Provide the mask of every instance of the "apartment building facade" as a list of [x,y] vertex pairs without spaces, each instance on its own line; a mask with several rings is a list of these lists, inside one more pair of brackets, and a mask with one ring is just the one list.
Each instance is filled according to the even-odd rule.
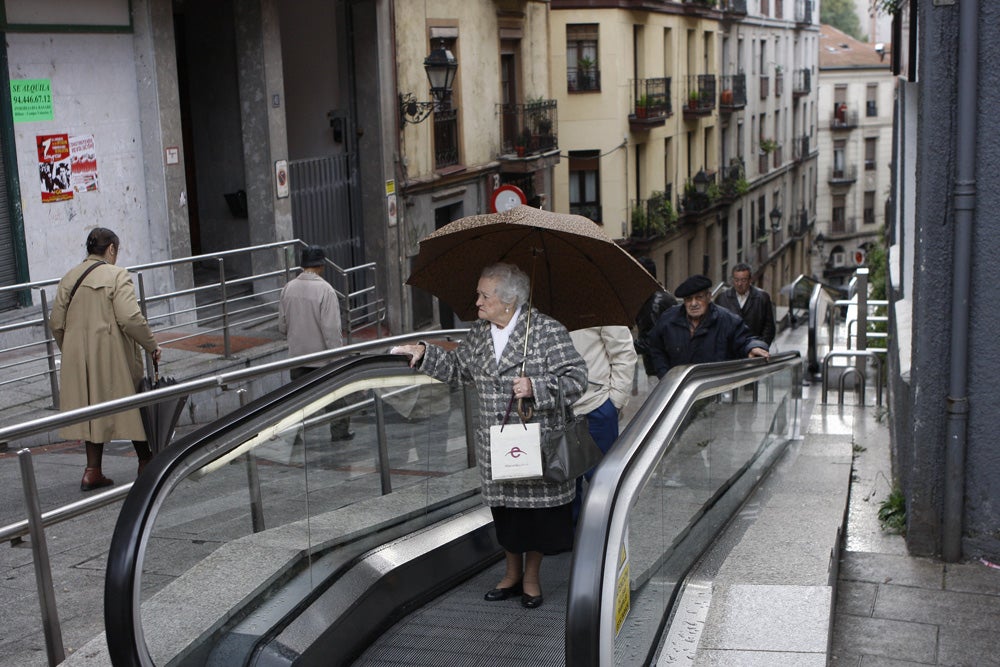
[[751,262],[758,284],[775,294],[800,273],[808,273],[808,244],[815,210],[816,146],[814,137],[817,18],[809,2],[693,2],[644,3],[640,12],[629,3],[588,3],[553,0],[550,37],[552,89],[560,107],[561,149],[566,158],[556,169],[555,205],[599,219],[606,231],[637,255],[650,257],[657,266],[657,276],[669,289],[694,272],[722,282],[737,262]]
[[869,246],[876,241],[885,224],[885,204],[889,194],[892,141],[894,84],[885,47],[879,52],[874,43],[859,42],[832,26],[822,25],[820,36],[819,63],[820,155],[819,159],[818,208],[813,273],[826,283],[844,285],[859,266],[865,266]]

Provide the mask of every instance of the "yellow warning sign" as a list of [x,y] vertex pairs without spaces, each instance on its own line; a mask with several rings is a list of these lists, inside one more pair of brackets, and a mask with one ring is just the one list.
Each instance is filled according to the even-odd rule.
[[630,609],[629,564],[626,562],[619,572],[616,584],[615,607],[615,634],[617,636]]

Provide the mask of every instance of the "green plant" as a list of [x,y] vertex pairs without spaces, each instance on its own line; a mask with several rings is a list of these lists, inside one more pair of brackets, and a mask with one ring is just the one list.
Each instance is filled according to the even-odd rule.
[[743,196],[749,192],[749,183],[745,178],[740,177],[731,181],[730,180],[732,193],[737,196]]
[[697,103],[700,98],[700,93],[696,90],[690,90],[688,98],[690,103]]
[[905,535],[906,525],[906,513],[905,498],[901,490],[896,486],[891,492],[888,498],[880,504],[878,512],[878,518],[883,530],[891,533]]
[[632,208],[630,216],[633,235],[643,235],[647,233],[649,224],[646,212],[644,207],[640,205]]
[[777,147],[777,142],[773,140],[769,139],[761,139],[760,146],[760,150],[767,154],[773,152]]
[[654,191],[651,195],[647,203],[648,213],[648,224],[650,229],[653,233],[662,235],[676,223],[678,216],[665,192],[661,191]]
[[585,72],[589,73],[591,69],[595,66],[595,61],[591,58],[587,56],[579,57],[577,63],[579,69]]
[[717,183],[713,182],[708,185],[706,190],[706,194],[710,202],[717,202],[722,196],[722,191],[720,187]]

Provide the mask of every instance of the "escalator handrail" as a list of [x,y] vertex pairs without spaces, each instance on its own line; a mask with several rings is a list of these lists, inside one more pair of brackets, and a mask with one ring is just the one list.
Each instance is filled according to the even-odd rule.
[[[174,473],[200,454],[206,444],[221,437],[244,431],[248,433],[258,430],[264,420],[262,414],[293,396],[313,391],[336,376],[341,376],[347,380],[366,376],[415,375],[405,358],[399,355],[354,355],[341,359],[253,401],[222,418],[178,439],[151,460],[126,497],[117,520],[110,545],[105,582],[105,625],[109,652],[113,665],[133,667],[153,665],[142,634],[141,615],[141,592],[135,585],[152,524],[159,508],[174,486],[169,484]],[[231,448],[221,447],[209,454],[210,459],[197,461],[199,466],[228,454]]]
[[[789,369],[801,370],[801,355],[796,351],[771,356],[770,360],[752,359],[682,366],[672,369],[659,383],[624,430],[596,470],[584,501],[573,552],[566,621],[566,663],[583,666],[614,665],[614,615],[603,612],[613,603],[618,547],[622,541],[629,513],[653,466],[651,462],[659,461],[672,447],[674,437],[683,417],[704,390],[746,384]],[[666,438],[652,438],[651,434],[663,425],[668,425],[671,430]],[[793,391],[801,391],[797,383]]]
[[327,364],[339,359],[365,353],[384,352],[393,346],[421,340],[460,339],[467,335],[468,329],[452,329],[417,332],[348,345],[337,348],[262,364],[243,369],[181,382],[162,388],[139,393],[134,395],[59,413],[11,426],[0,428],[0,442],[10,442],[40,433],[46,433],[59,428],[136,408],[152,405],[171,398],[184,397],[208,389],[233,385],[300,366],[317,366]]

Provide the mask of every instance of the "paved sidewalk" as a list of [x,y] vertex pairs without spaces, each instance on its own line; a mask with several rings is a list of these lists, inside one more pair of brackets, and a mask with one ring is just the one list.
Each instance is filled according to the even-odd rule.
[[854,469],[844,551],[841,558],[829,664],[841,667],[936,665],[977,667],[1000,664],[1000,571],[977,560],[950,565],[934,559],[908,556],[903,536],[883,533],[877,519],[879,506],[889,496],[891,473],[888,424],[883,412],[872,408],[856,421]]

